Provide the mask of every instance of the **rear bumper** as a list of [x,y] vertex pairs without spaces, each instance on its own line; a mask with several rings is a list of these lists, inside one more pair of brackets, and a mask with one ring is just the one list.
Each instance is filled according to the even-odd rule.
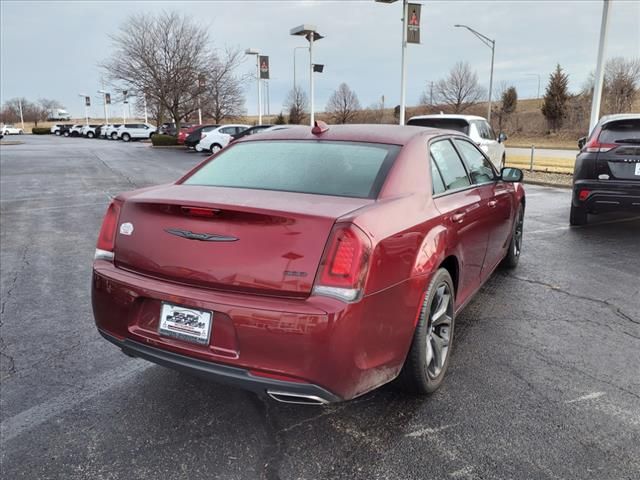
[[[576,207],[584,207],[591,213],[596,213],[616,211],[628,211],[633,212],[640,211],[640,181],[616,181],[608,180],[604,181],[594,180],[575,180],[573,187],[572,204]],[[590,191],[585,200],[580,200],[579,195],[582,190]]]
[[[173,283],[116,268],[111,262],[99,260],[94,263],[92,283],[92,304],[96,326],[105,337],[128,353],[169,367],[185,370],[210,379],[265,393],[272,388],[285,393],[303,393],[332,401],[351,399],[392,380],[400,371],[412,340],[417,308],[427,277],[411,279],[364,298],[359,302],[350,305],[331,298],[316,296],[294,299],[215,291]],[[194,344],[159,335],[158,328],[162,301],[214,313],[209,345]]]
[[130,356],[141,358],[154,363],[201,377],[215,382],[233,386],[261,394],[267,393],[272,394],[285,393],[293,399],[297,397],[301,400],[305,398],[310,400],[315,399],[317,404],[338,402],[343,399],[323,388],[313,384],[284,381],[259,377],[252,375],[249,370],[200,360],[149,346],[139,342],[128,339],[121,340],[100,329],[99,333],[108,341],[121,348],[124,353]]

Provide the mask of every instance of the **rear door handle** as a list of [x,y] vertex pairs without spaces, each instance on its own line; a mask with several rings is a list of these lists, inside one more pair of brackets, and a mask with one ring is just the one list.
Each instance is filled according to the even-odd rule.
[[496,201],[498,200],[492,200],[488,202],[488,206],[491,208],[495,208],[498,202]]
[[451,216],[452,220],[452,221],[456,223],[462,223],[463,220],[465,216],[465,213],[457,213]]

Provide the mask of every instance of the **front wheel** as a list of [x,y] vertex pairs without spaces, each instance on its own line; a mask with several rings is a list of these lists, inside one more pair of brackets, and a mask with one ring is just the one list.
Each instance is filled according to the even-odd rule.
[[587,212],[585,207],[576,207],[572,205],[570,212],[570,226],[576,226],[585,225],[587,222]]
[[524,206],[520,204],[514,224],[513,228],[512,235],[507,254],[503,260],[503,264],[506,268],[511,269],[515,268],[518,264],[522,247],[523,232],[524,212]]
[[94,133],[92,132],[88,132],[87,135],[88,138],[94,138]]
[[455,293],[452,278],[446,269],[440,268],[433,277],[426,292],[411,346],[400,375],[399,380],[404,387],[411,392],[423,395],[432,393],[438,389],[442,383],[448,367],[453,344],[455,319],[454,306]]
[[127,133],[124,133],[121,138],[124,142],[129,142],[131,140],[131,136]]
[[69,137],[70,135],[71,134],[67,131],[65,131],[63,135],[65,136],[63,137]]
[[113,140],[117,140],[117,132],[112,132],[110,138]]
[[55,130],[55,135],[58,136],[62,135],[61,134],[59,130],[57,130],[56,132]]
[[211,154],[215,154],[219,152],[222,148],[222,146],[216,143],[210,147],[210,152]]

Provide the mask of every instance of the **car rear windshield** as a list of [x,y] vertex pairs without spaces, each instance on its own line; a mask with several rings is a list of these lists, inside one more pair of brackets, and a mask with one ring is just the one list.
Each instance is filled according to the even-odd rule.
[[599,143],[627,143],[640,144],[640,119],[629,119],[627,120],[620,120],[610,122],[604,125],[599,137]]
[[452,130],[467,134],[469,133],[469,125],[467,121],[463,119],[441,118],[418,118],[414,119],[410,119],[407,124],[410,125],[442,129]]
[[221,152],[183,182],[183,184],[270,190],[361,198],[376,198],[401,147],[394,145],[348,142],[310,141],[255,141],[237,144]]

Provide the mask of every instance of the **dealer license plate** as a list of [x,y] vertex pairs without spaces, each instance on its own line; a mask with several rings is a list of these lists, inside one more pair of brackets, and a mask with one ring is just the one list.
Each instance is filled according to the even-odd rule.
[[171,337],[189,342],[205,345],[209,343],[210,334],[213,315],[212,312],[199,310],[166,303],[162,303],[159,326],[159,334],[165,336]]

